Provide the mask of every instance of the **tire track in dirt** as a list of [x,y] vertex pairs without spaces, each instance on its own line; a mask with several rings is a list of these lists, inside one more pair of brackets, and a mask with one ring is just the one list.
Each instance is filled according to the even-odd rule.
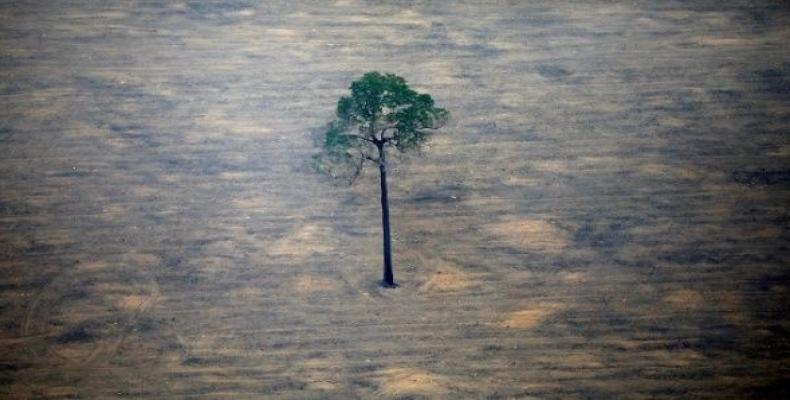
[[[85,356],[71,355],[57,348],[51,343],[47,343],[46,353],[74,367],[80,367],[101,364],[112,358],[132,332],[136,323],[143,314],[148,311],[161,295],[161,289],[155,278],[148,276],[148,281],[142,288],[146,294],[140,303],[127,312],[128,316],[114,329],[117,335],[110,340],[99,340],[93,342],[93,347]],[[79,281],[76,277],[67,278],[64,271],[57,274],[46,284],[41,287],[29,304],[25,313],[20,336],[0,340],[0,344],[6,344],[29,343],[36,340],[47,340],[62,336],[67,329],[36,332],[35,327],[37,323],[45,323],[51,318],[54,306],[62,297],[66,289],[76,286]],[[46,299],[53,303],[48,308],[41,305]],[[36,354],[29,354],[35,358]]]
[[158,299],[160,295],[160,288],[157,282],[152,278],[148,286],[150,291],[148,296],[132,314],[125,324],[121,329],[122,333],[115,339],[109,343],[97,345],[91,353],[83,360],[75,364],[81,366],[104,363],[113,357],[131,333],[140,316],[148,310]]
[[[36,334],[31,334],[31,326],[33,319],[33,315],[39,304],[46,293],[48,293],[48,289],[53,283],[58,281],[65,274],[62,270],[57,273],[45,284],[41,286],[26,308],[21,330],[21,337],[38,337],[43,335],[45,336],[52,333]],[[47,313],[49,312],[49,308],[47,308]]]

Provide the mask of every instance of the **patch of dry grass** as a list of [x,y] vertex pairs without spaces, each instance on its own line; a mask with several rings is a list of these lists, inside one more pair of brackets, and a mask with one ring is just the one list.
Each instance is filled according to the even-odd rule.
[[293,279],[292,284],[297,293],[303,294],[307,294],[319,292],[331,292],[338,289],[338,283],[334,280],[327,278],[319,277],[315,277],[307,275],[302,275]]
[[529,329],[537,327],[550,316],[562,309],[561,305],[555,304],[542,304],[540,305],[532,306],[507,314],[507,316],[496,325],[503,328],[524,329]]
[[487,230],[509,245],[525,250],[549,252],[558,252],[566,249],[569,245],[569,238],[566,232],[547,221],[536,219],[523,219],[494,223],[486,226]]
[[446,377],[424,370],[413,368],[392,368],[381,371],[377,379],[379,386],[379,394],[387,396],[404,396],[409,395],[438,396],[445,395],[449,392],[451,385],[451,381]]
[[279,256],[307,256],[314,254],[326,253],[331,251],[336,247],[330,243],[335,242],[330,228],[320,226],[308,223],[301,226],[288,235],[273,242],[266,250],[269,254]]

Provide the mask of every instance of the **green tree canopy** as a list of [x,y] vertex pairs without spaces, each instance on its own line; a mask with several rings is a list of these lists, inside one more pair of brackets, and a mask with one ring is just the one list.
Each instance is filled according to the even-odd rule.
[[330,123],[323,137],[322,152],[315,156],[314,160],[318,169],[336,178],[346,178],[353,182],[360,172],[365,161],[382,162],[384,149],[393,148],[402,153],[417,149],[430,138],[432,131],[441,127],[446,123],[449,113],[444,109],[434,106],[434,102],[430,95],[419,93],[409,87],[404,78],[391,74],[382,74],[378,72],[368,72],[350,86],[351,95],[341,97],[337,104],[335,120]]

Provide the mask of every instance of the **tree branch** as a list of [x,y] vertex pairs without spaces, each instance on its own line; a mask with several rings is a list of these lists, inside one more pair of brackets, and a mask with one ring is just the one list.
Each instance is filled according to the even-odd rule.
[[362,160],[357,164],[355,170],[354,168],[354,172],[349,181],[349,186],[353,184],[359,176],[362,170],[362,166],[364,162],[364,159],[360,159]]
[[375,143],[375,141],[373,139],[367,138],[363,136],[351,134],[348,136],[350,136],[372,143],[376,144]]

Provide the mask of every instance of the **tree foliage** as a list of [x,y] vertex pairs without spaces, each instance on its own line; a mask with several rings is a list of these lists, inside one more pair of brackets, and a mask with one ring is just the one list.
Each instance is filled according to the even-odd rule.
[[314,157],[314,163],[317,169],[333,177],[353,182],[360,172],[366,161],[370,161],[380,165],[385,162],[385,152],[389,147],[404,153],[420,148],[430,137],[432,132],[445,124],[449,114],[445,109],[434,106],[434,102],[430,95],[419,93],[409,87],[404,78],[391,74],[382,74],[378,72],[369,72],[350,85],[351,94],[340,98],[337,104],[336,117],[328,126],[323,136],[322,151]]

